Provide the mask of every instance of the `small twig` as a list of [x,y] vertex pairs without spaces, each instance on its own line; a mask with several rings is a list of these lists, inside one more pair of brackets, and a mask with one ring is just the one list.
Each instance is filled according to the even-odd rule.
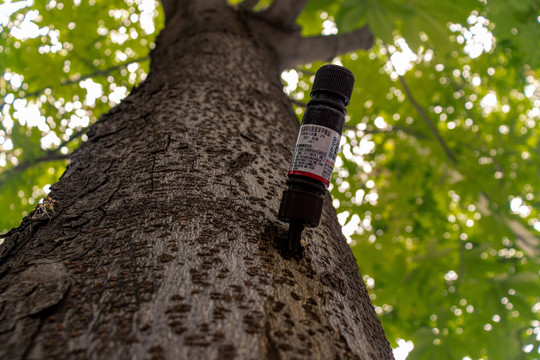
[[68,144],[75,139],[81,136],[87,132],[89,130],[90,126],[87,127],[82,129],[74,133],[66,140],[61,143],[56,149],[49,151],[50,152],[56,152],[60,149]]
[[[366,134],[391,133],[392,132],[403,131],[403,132],[411,135],[419,139],[427,139],[427,136],[423,134],[408,127],[398,125],[394,125],[390,128],[380,129],[369,130],[369,129],[360,130]],[[347,125],[343,125],[345,130],[359,130],[356,126],[354,125]]]
[[10,169],[6,170],[0,174],[4,178],[0,180],[0,185],[8,174],[16,172],[21,172],[38,163],[51,161],[68,159],[70,154],[59,154],[60,149],[70,143],[70,142],[86,133],[90,127],[86,127],[78,131],[71,135],[68,139],[64,141],[55,149],[45,152],[43,156],[27,161],[20,163],[14,167]]
[[403,76],[399,75],[398,74],[398,78],[410,102],[420,115],[424,121],[428,126],[433,134],[436,138],[439,143],[444,150],[448,158],[449,158],[455,166],[458,162],[456,158],[440,134],[434,123],[429,116],[422,106],[418,103],[412,94]]
[[81,61],[87,68],[94,71],[98,71],[97,67],[95,66],[85,58],[80,55],[75,51],[71,51],[71,55],[72,55]]
[[53,161],[60,160],[65,160],[69,158],[69,154],[60,154],[56,152],[49,152],[43,156],[39,158],[33,159],[32,161],[28,161],[21,163],[14,167],[5,171],[0,174],[4,178],[0,180],[0,184],[1,186],[5,179],[9,174],[16,172],[21,172],[38,163]]
[[[404,77],[398,74],[398,78],[406,94],[409,101],[419,114],[424,121],[428,126],[430,130],[437,140],[445,152],[447,156],[452,162],[455,166],[458,163],[456,158],[444,140],[441,136],[435,124],[431,119],[428,114],[421,105],[417,102],[412,93]],[[389,63],[397,74],[397,72],[392,62],[389,59]],[[389,57],[390,52],[388,48],[383,45],[386,49],[386,52]]]
[[459,245],[460,249],[460,255],[458,269],[458,278],[455,284],[456,292],[458,291],[465,275],[465,271],[466,271],[465,267],[465,263],[466,247],[465,249],[466,244],[464,241],[460,241]]
[[[141,58],[136,59],[102,70],[98,70],[94,72],[78,77],[74,79],[62,81],[59,85],[70,85],[81,81],[90,78],[106,75],[110,74],[113,71],[120,69],[133,63],[142,62],[150,58],[146,56]],[[43,91],[47,88],[50,88],[50,86],[39,90],[39,92]],[[38,91],[29,94],[33,95]]]
[[[67,85],[71,85],[79,82],[86,79],[101,76],[107,75],[116,70],[120,69],[133,63],[142,62],[150,58],[146,56],[141,58],[136,59],[117,65],[107,69],[102,70],[98,70],[94,72],[84,75],[78,77],[74,79],[61,81],[59,85],[63,86]],[[50,85],[29,93],[25,93],[21,98],[22,99],[38,95],[47,89],[55,86]],[[5,104],[3,98],[0,102],[0,107],[3,107]]]

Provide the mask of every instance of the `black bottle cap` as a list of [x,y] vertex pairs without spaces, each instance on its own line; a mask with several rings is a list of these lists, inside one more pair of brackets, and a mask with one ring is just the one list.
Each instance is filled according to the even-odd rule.
[[320,67],[316,74],[313,86],[312,87],[311,96],[318,91],[326,91],[335,93],[345,98],[345,106],[348,105],[351,97],[355,80],[353,73],[349,70],[341,66],[331,64]]

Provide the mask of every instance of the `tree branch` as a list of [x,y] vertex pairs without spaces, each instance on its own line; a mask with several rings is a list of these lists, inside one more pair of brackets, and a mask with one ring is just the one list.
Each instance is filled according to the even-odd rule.
[[[413,130],[409,127],[397,125],[392,125],[394,126],[384,129],[375,129],[371,130],[367,129],[361,130],[364,134],[370,134],[389,133],[401,131],[414,137],[418,139],[427,139],[426,135],[423,134],[417,131]],[[354,125],[349,125],[344,125],[344,130],[353,130],[358,131],[359,129]]]
[[[509,219],[505,215],[501,215],[504,222],[516,236],[516,240],[520,248],[530,257],[537,257],[540,252],[538,249],[538,245],[540,244],[540,240],[520,223],[517,221]],[[404,78],[400,75],[398,75],[401,84],[409,100],[413,106],[421,116],[437,139],[445,151],[447,155],[456,166],[457,160],[445,142],[440,135],[435,125],[429,117],[425,110],[418,103],[414,98]],[[487,195],[483,192],[480,192],[479,201],[476,205],[481,213],[486,216],[492,216],[492,213],[488,206],[490,201]]]
[[[408,85],[403,76],[398,74],[398,78],[406,94],[409,101],[412,105],[417,111],[421,117],[428,126],[430,130],[437,140],[445,152],[447,156],[452,162],[455,166],[458,163],[456,158],[444,140],[441,136],[435,124],[424,109],[416,100],[412,94]],[[395,70],[393,63],[389,60],[392,67]],[[388,54],[390,54],[388,48],[386,48]]]
[[372,47],[373,43],[373,36],[367,25],[360,29],[345,34],[325,36],[317,36],[304,38],[298,34],[279,39],[275,43],[275,47],[281,59],[281,69],[293,68],[295,65],[308,63],[320,60],[327,61],[338,55],[360,49],[368,49]]
[[303,9],[309,0],[274,0],[270,7],[261,14],[265,19],[271,23],[278,24],[286,28],[290,28],[293,27],[296,19]]
[[465,278],[466,268],[465,262],[466,250],[466,243],[463,241],[459,241],[459,262],[457,274],[458,274],[458,278],[455,283],[455,286],[456,292],[459,292],[464,276]]
[[66,140],[61,143],[60,144],[56,149],[52,150],[49,151],[52,152],[56,152],[63,147],[70,143],[70,142],[86,133],[90,128],[90,126],[83,128],[80,130],[74,133]]
[[504,217],[503,220],[508,227],[513,232],[516,237],[516,241],[521,249],[530,257],[533,258],[539,255],[540,251],[538,247],[540,243],[540,239],[536,237],[533,233],[526,228],[518,221],[514,220]]
[[259,2],[259,0],[244,0],[238,5],[244,9],[249,10],[253,10],[253,9]]
[[1,178],[0,181],[0,186],[8,174],[16,172],[21,172],[38,163],[59,160],[68,159],[70,154],[60,154],[59,151],[60,149],[68,144],[75,139],[79,137],[85,133],[89,130],[90,126],[89,126],[72,134],[68,139],[64,141],[55,149],[45,152],[43,156],[32,160],[21,163],[12,168],[0,173]]
[[21,172],[25,170],[38,163],[53,161],[58,160],[65,160],[69,158],[70,154],[60,154],[56,151],[52,151],[45,154],[45,155],[39,158],[21,163],[16,166],[1,173],[2,179],[0,179],[0,187],[10,173]]
[[421,117],[428,126],[430,130],[444,150],[447,156],[452,162],[455,166],[458,163],[456,158],[448,146],[445,141],[441,136],[436,126],[427,113],[423,108],[416,100],[412,94],[403,76],[399,75],[398,74],[398,78],[409,100],[412,105],[417,111]]
[[484,216],[491,216],[499,221],[503,221],[509,229],[513,232],[516,237],[516,241],[519,247],[531,258],[536,258],[540,253],[539,245],[540,243],[540,239],[536,237],[533,233],[526,228],[518,221],[508,218],[505,213],[500,210],[499,206],[496,214],[494,214],[490,205],[491,201],[488,195],[483,190],[479,194],[479,198],[475,205],[476,205],[480,213]]
[[[136,59],[114,66],[107,69],[100,70],[84,75],[78,77],[70,80],[65,80],[60,82],[60,86],[71,85],[84,80],[90,78],[107,75],[114,71],[122,68],[133,63],[142,62],[150,58],[146,56],[141,58]],[[44,91],[49,88],[53,88],[55,85],[50,85],[42,88],[29,93],[25,93],[22,97],[17,97],[22,99],[30,97],[39,95]],[[2,98],[0,101],[0,109],[2,109],[5,104],[4,100]]]
[[[61,85],[68,85],[76,83],[86,79],[94,77],[107,75],[113,71],[120,69],[130,64],[135,63],[142,62],[149,59],[149,55],[144,57],[140,58],[129,61],[103,70],[98,70],[92,73],[87,74],[74,79],[61,82]],[[41,90],[42,91],[45,89]]]

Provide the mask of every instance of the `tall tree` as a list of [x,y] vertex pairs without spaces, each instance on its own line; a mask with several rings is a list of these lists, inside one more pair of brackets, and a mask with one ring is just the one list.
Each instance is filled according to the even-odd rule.
[[[344,234],[355,255],[390,344],[414,345],[408,359],[458,358],[535,359],[539,344],[540,314],[538,181],[540,168],[538,123],[540,111],[539,75],[540,37],[536,0],[504,1],[315,0],[286,2],[244,1],[227,9],[217,27],[239,35],[251,32],[257,55],[273,48],[262,63],[235,65],[225,59],[237,52],[223,54],[223,63],[209,62],[213,68],[226,68],[235,75],[226,82],[247,84],[239,69],[262,69],[266,76],[252,77],[249,99],[222,113],[225,124],[203,121],[195,134],[186,127],[182,140],[173,136],[172,128],[160,130],[165,121],[160,114],[170,108],[167,104],[190,95],[167,84],[153,88],[146,82],[114,112],[134,112],[128,127],[105,137],[111,140],[129,130],[131,138],[161,135],[171,144],[179,140],[182,152],[204,148],[202,155],[193,155],[186,177],[198,175],[209,157],[233,137],[217,136],[217,127],[240,122],[241,144],[227,159],[221,159],[221,169],[232,168],[237,174],[226,185],[201,187],[199,191],[212,195],[190,211],[212,214],[204,208],[225,197],[241,197],[240,176],[244,177],[247,188],[258,191],[250,198],[249,208],[262,212],[278,233],[277,252],[283,229],[269,213],[276,209],[295,128],[289,113],[278,116],[292,101],[296,115],[302,116],[315,70],[322,64],[314,59],[338,62],[353,70],[357,80],[330,191]],[[145,79],[149,62],[148,50],[155,47],[153,31],[163,27],[163,17],[148,21],[156,12],[153,0],[77,1],[65,4],[56,0],[0,4],[1,126],[0,139],[0,230],[13,227],[41,201],[25,221],[41,228],[63,211],[55,191],[42,200],[64,169],[67,157],[80,157],[70,152],[115,122],[123,115],[109,114],[91,131],[86,127],[123,98],[128,88]],[[228,45],[215,45],[198,33],[203,27],[193,17],[171,19],[175,8],[198,12],[174,1],[163,4],[169,13],[166,34],[182,27],[182,43],[188,36],[194,45],[175,58],[178,65],[197,54],[185,81],[194,85],[195,72],[211,53]],[[254,136],[257,121],[290,127],[286,136],[266,124],[265,136],[284,146],[263,165],[270,141]],[[150,158],[159,172],[170,152],[166,144],[146,142],[151,155],[139,158],[141,170]],[[247,98],[241,90],[223,92],[217,81],[209,99],[206,106]],[[152,66],[164,66],[163,53],[174,41],[158,42]],[[171,62],[147,78],[152,85],[159,73],[183,74]],[[141,96],[145,103],[162,99],[152,112],[133,110]],[[196,112],[202,97],[189,97],[190,116],[205,114],[210,110]],[[94,226],[96,210],[81,215],[80,226]],[[289,100],[279,94],[278,71],[292,67],[282,74]],[[272,181],[252,170],[272,166]],[[367,22],[376,41],[369,50],[363,41],[368,35]],[[307,253],[317,250],[310,238],[318,235],[307,233]],[[113,177],[87,181],[97,189]],[[228,75],[206,71],[211,81]],[[190,228],[196,240],[206,228]],[[110,209],[96,217],[110,220]],[[172,179],[154,176],[152,184]],[[274,110],[278,96],[284,109]],[[178,208],[184,195],[174,195]],[[209,175],[204,178],[211,184],[219,182]],[[175,124],[193,118],[184,114]],[[332,57],[359,46],[360,50]],[[224,170],[217,173],[224,179],[230,176]],[[266,195],[264,206],[255,200]],[[97,139],[84,146],[96,147]],[[140,200],[137,206],[154,203]],[[162,98],[169,91],[173,100]],[[178,187],[190,186],[185,179]]]
[[372,306],[351,251],[341,232],[328,195],[321,227],[305,234],[305,250],[300,254],[289,254],[280,244],[285,236],[285,226],[276,219],[276,211],[299,125],[283,90],[278,75],[286,67],[373,44],[366,28],[337,43],[328,38],[301,39],[293,25],[305,2],[277,1],[264,13],[255,15],[245,6],[233,8],[223,1],[172,1],[163,3],[167,22],[151,55],[151,68],[147,80],[87,131],[88,141],[72,154],[70,165],[45,201],[15,229],[9,232],[1,248],[2,300],[2,358],[238,358],[358,358],[389,359],[393,355]]

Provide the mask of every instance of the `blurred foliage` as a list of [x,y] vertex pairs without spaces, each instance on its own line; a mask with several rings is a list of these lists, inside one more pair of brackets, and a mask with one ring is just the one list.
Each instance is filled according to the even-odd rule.
[[[539,10],[536,0],[445,1],[427,0],[311,0],[298,20],[304,36],[341,33],[368,24],[378,40],[372,50],[345,54],[333,60],[354,71],[356,82],[331,190],[344,234],[349,240],[376,309],[393,347],[402,339],[415,343],[407,359],[538,359],[540,348],[540,283],[539,279],[540,189],[540,147],[539,143],[540,99],[540,41]],[[164,25],[155,1],[139,0],[111,1],[81,0],[68,3],[35,0],[0,4],[0,67],[3,73],[0,83],[1,128],[0,139],[0,201],[1,207],[0,230],[16,226],[61,174],[66,164],[60,159],[85,140],[84,129],[111,106],[119,102],[129,88],[145,78],[148,68],[147,55],[158,29]],[[286,92],[296,103],[307,102],[317,63],[292,69],[283,74]],[[26,39],[16,30],[27,26],[40,34]],[[300,118],[304,108],[295,108]],[[258,10],[270,2],[260,2]]]
[[[354,71],[356,82],[331,191],[344,233],[350,241],[374,305],[393,348],[400,338],[415,343],[409,359],[538,359],[540,348],[540,283],[539,279],[540,189],[540,93],[539,70],[540,38],[539,9],[535,1],[477,1],[312,0],[299,20],[305,35],[348,31],[368,23],[377,39],[374,49],[346,54],[333,60]],[[294,79],[286,88],[294,100],[307,102],[314,73],[322,62],[302,67],[284,75],[284,79]]]
[[2,74],[0,81],[0,202],[1,206],[0,231],[4,232],[18,224],[23,216],[30,212],[47,193],[50,185],[58,180],[67,165],[63,159],[85,139],[84,130],[112,106],[120,102],[131,88],[146,77],[149,64],[148,55],[156,35],[155,27],[163,26],[163,16],[157,13],[158,2],[151,0],[101,1],[91,0],[62,2],[58,1],[29,0],[16,2],[6,2],[0,5],[0,67]]

